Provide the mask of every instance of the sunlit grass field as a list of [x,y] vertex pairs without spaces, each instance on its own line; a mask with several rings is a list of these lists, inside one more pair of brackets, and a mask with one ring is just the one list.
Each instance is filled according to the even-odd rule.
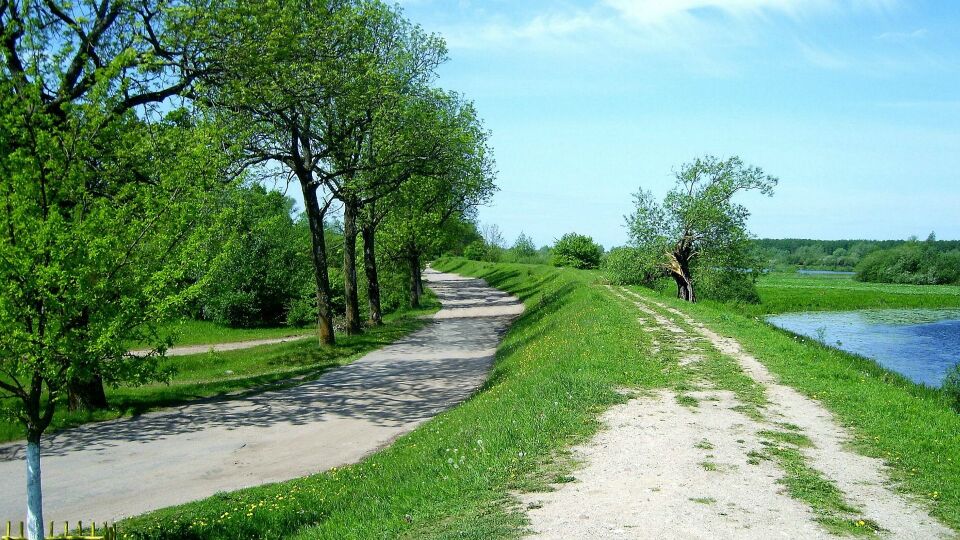
[[757,285],[761,300],[761,304],[738,306],[747,314],[762,315],[798,311],[839,311],[863,309],[960,307],[960,286],[934,285],[906,285],[857,282],[851,276],[821,275],[804,275],[793,273],[772,273],[759,277]]

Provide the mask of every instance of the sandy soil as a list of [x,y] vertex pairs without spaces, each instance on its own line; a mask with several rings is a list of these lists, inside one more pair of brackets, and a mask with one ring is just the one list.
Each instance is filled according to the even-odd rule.
[[[576,482],[560,485],[554,493],[522,495],[521,500],[527,506],[534,537],[544,538],[822,538],[832,536],[819,525],[809,507],[789,497],[777,481],[784,474],[773,461],[748,462],[748,451],[761,449],[758,432],[784,422],[798,426],[814,445],[803,451],[809,465],[838,486],[849,503],[882,528],[881,537],[912,539],[956,538],[956,534],[929,516],[921,504],[892,489],[883,462],[860,455],[849,449],[847,433],[822,405],[777,382],[762,363],[743,351],[735,340],[719,335],[676,309],[628,290],[610,288],[614,294],[635,304],[645,326],[657,325],[680,338],[684,330],[674,321],[679,320],[692,327],[698,337],[737,361],[745,373],[764,386],[770,403],[761,422],[737,411],[738,401],[732,393],[708,388],[692,395],[701,402],[696,409],[679,405],[672,391],[635,399],[607,411],[602,419],[606,427],[592,442],[574,450],[583,467],[576,472]],[[680,364],[704,361],[692,352]]]
[[[424,276],[444,306],[426,328],[316,380],[296,387],[238,399],[202,402],[133,418],[87,425],[44,439],[42,456],[45,520],[50,521],[111,520],[212,495],[217,492],[294,478],[357,461],[443,410],[465,399],[485,380],[496,348],[511,319],[524,310],[520,301],[487,286],[483,281],[429,271]],[[0,497],[0,518],[19,519],[25,512],[23,444],[0,445],[0,475],[8,481]]]

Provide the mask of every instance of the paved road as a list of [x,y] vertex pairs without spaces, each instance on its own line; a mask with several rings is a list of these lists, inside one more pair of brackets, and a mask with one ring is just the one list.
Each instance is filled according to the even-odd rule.
[[[496,347],[511,319],[524,309],[516,299],[487,286],[484,282],[428,270],[424,276],[444,306],[429,325],[401,340],[313,381],[296,387],[240,399],[198,403],[132,418],[87,425],[46,438],[42,450],[45,521],[112,520],[212,495],[217,492],[289,479],[357,461],[439,412],[465,399],[486,378]],[[21,519],[25,512],[25,470],[23,444],[0,445],[0,476],[6,484],[0,496],[0,520]]]

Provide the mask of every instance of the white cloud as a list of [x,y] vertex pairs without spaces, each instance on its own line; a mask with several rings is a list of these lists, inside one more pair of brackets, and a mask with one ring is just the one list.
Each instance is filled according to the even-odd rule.
[[882,33],[876,36],[877,40],[894,43],[903,43],[910,42],[924,38],[929,34],[926,28],[921,28],[907,32],[888,32]]
[[800,43],[798,46],[802,57],[811,64],[817,67],[830,70],[837,70],[849,67],[851,63],[844,55],[834,51],[830,51],[805,43]]
[[[615,56],[625,53],[665,53],[694,71],[715,76],[725,76],[742,69],[735,56],[727,53],[732,50],[763,45],[765,33],[798,30],[796,53],[810,65],[829,70],[853,69],[863,64],[883,64],[878,59],[858,57],[854,52],[832,49],[813,45],[801,35],[803,26],[819,20],[890,11],[898,6],[900,0],[594,0],[590,5],[577,7],[569,3],[546,2],[540,11],[519,19],[509,17],[506,12],[491,11],[489,3],[474,13],[473,19],[442,31],[452,49],[473,49],[497,51],[538,51],[547,54],[575,54],[579,52],[595,56],[598,50],[605,49]],[[892,32],[879,35],[875,39],[893,42],[919,39],[925,36],[926,29],[902,33]]]

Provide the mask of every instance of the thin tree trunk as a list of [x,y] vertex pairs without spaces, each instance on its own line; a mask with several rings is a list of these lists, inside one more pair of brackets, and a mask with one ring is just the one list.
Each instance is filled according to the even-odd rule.
[[71,380],[68,389],[68,409],[71,411],[84,410],[100,410],[108,408],[108,403],[104,389],[103,380],[100,375],[95,375],[86,381],[78,380]]
[[317,290],[318,332],[318,337],[320,345],[331,346],[335,344],[335,337],[333,325],[329,276],[327,266],[327,260],[324,225],[324,212],[320,207],[317,195],[317,187],[310,185],[309,180],[301,179],[301,185],[304,198],[306,211],[311,232],[312,252]]
[[344,201],[344,231],[343,235],[344,247],[343,251],[344,257],[343,265],[344,279],[344,290],[346,329],[348,335],[360,334],[361,330],[357,281],[356,256],[356,243],[358,234],[356,221],[357,215],[356,202],[348,199]]
[[382,318],[380,289],[378,273],[375,250],[375,232],[373,224],[365,223],[361,229],[361,234],[363,242],[364,262],[364,266],[367,283],[367,288],[369,308],[369,320],[372,325],[378,326],[383,324]]
[[27,538],[33,540],[44,540],[42,501],[40,454],[40,434],[31,432],[28,436],[27,453]]
[[420,270],[420,262],[419,253],[414,250],[408,251],[408,261],[410,273],[410,304],[411,308],[420,308],[420,297],[422,293],[422,288]]

